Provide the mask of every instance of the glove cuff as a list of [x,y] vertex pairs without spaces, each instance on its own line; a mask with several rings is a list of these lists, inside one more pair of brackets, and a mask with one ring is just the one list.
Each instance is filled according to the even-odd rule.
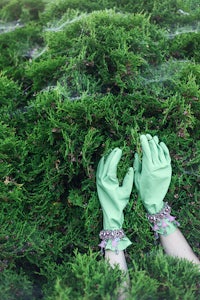
[[99,236],[102,241],[99,245],[101,248],[101,252],[103,253],[105,249],[109,249],[113,251],[115,251],[116,254],[118,254],[118,252],[127,248],[131,243],[131,242],[126,236],[123,230],[124,229],[117,229],[113,230],[102,230],[99,235]]
[[158,238],[158,234],[161,234],[166,236],[170,234],[176,230],[177,226],[181,225],[176,221],[174,216],[170,215],[171,211],[171,207],[169,206],[167,202],[164,202],[164,205],[162,209],[158,213],[154,214],[147,214],[147,217],[155,234],[156,239]]
[[108,240],[108,241],[105,248],[107,250],[111,250],[116,252],[117,255],[118,253],[118,251],[125,250],[128,246],[132,244],[132,242],[126,237],[123,238],[119,241],[117,247],[117,251],[115,247],[114,248],[112,243],[114,242],[112,240]]

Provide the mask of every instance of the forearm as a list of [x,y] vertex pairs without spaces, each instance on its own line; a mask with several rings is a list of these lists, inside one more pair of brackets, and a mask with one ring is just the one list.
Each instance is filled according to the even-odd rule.
[[129,286],[129,279],[128,270],[125,257],[124,252],[123,250],[119,251],[117,255],[113,250],[105,250],[105,258],[112,267],[118,266],[120,270],[124,273],[124,276],[121,283],[118,293],[118,300],[126,300],[127,298]]
[[119,268],[123,271],[127,272],[128,270],[125,257],[124,252],[125,251],[119,251],[119,252],[117,255],[114,251],[108,250],[106,250],[105,253],[105,259],[109,262],[112,267],[115,267],[113,266],[118,265]]
[[193,262],[193,263],[200,264],[200,262],[196,255],[194,253],[183,235],[179,229],[177,228],[174,232],[166,236],[162,235],[160,235],[160,240],[166,254],[168,254],[168,255],[186,259]]

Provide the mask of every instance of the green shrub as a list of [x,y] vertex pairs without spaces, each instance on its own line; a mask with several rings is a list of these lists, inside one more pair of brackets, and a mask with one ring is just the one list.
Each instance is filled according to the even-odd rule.
[[7,78],[6,76],[0,75],[0,96],[1,94],[0,103],[0,107],[6,106],[7,110],[15,110],[18,105],[23,104],[23,94],[21,89],[19,85],[14,81]]
[[0,18],[4,20],[5,21],[15,21],[20,20],[21,22],[25,22],[33,20],[38,20],[39,18],[39,12],[40,12],[44,9],[45,3],[44,5],[44,1],[36,0],[32,1],[28,0],[13,0],[9,1],[7,0],[3,0],[3,3],[1,4],[2,8],[0,12]]
[[182,37],[178,36],[173,40],[171,48],[172,54],[173,55],[179,58],[185,58],[192,59],[198,63],[199,63],[200,60],[199,51],[198,51],[200,43],[200,33],[195,32],[193,33],[187,34],[183,32]]
[[62,69],[66,62],[66,58],[64,57],[59,57],[59,56],[55,58],[51,58],[44,60],[45,61],[41,60],[39,62],[35,61],[30,63],[25,72],[26,77],[31,81],[33,82],[32,87],[34,91],[37,91],[52,85],[55,85],[58,78],[59,78],[63,75],[64,71]]
[[[144,257],[140,258],[141,263],[139,269],[136,263],[130,273],[131,278],[133,275],[132,284],[131,299],[198,299],[198,288],[199,276],[198,265],[195,269],[190,262],[183,260],[177,260],[176,258],[170,257],[165,256],[159,249],[156,253],[152,251]],[[190,289],[187,288],[189,283]],[[145,288],[146,292],[143,292]]]
[[31,53],[36,47],[36,49],[42,45],[43,41],[41,35],[41,28],[39,24],[36,27],[33,23],[29,23],[28,25],[20,27],[16,27],[13,31],[10,31],[0,34],[0,50],[1,54],[0,59],[0,68],[6,76],[17,81],[18,79],[21,85],[23,85],[25,93],[29,92],[29,83],[25,76],[25,68],[27,60],[31,59]]
[[7,270],[1,271],[0,285],[1,287],[0,293],[0,297],[2,300],[5,299],[13,300],[17,299],[21,300],[32,299],[38,299],[38,298],[34,296],[33,288],[32,284],[30,280],[27,276],[22,270],[18,271],[10,269],[11,270]]
[[184,25],[189,23],[193,24],[199,20],[199,12],[200,10],[198,0],[190,0],[186,1],[174,0],[167,0],[162,2],[161,4],[159,0],[151,0],[135,1],[127,0],[121,1],[117,0],[106,0],[92,1],[88,2],[83,0],[58,0],[54,1],[50,1],[45,7],[44,11],[41,15],[42,22],[51,22],[52,20],[61,18],[65,13],[71,10],[79,10],[82,12],[91,12],[95,10],[110,9],[116,9],[117,12],[132,13],[145,13],[150,15],[152,22],[156,23],[160,25],[169,29],[174,28],[179,25]]
[[[102,213],[96,191],[95,174],[98,162],[101,156],[117,146],[123,149],[123,155],[118,167],[118,177],[121,182],[128,168],[133,162],[135,152],[142,153],[138,135],[147,132],[158,135],[169,147],[172,160],[173,175],[167,198],[181,224],[181,229],[195,253],[199,256],[199,170],[200,154],[199,150],[200,98],[199,84],[200,74],[198,47],[199,33],[181,32],[173,34],[176,27],[196,21],[195,1],[172,1],[159,4],[158,1],[122,1],[91,1],[60,1],[42,2],[37,10],[32,10],[38,2],[22,1],[5,1],[1,3],[1,17],[3,26],[19,17],[25,21],[22,27],[0,32],[0,112],[1,116],[0,127],[0,254],[0,296],[1,300],[14,299],[116,299],[121,275],[117,268],[112,270],[99,255],[99,232],[102,228]],[[191,263],[164,256],[155,242],[142,204],[133,186],[129,204],[125,210],[124,230],[132,242],[126,253],[130,274],[129,299],[198,299],[199,272]],[[188,11],[190,15],[176,14],[178,8]],[[28,6],[25,16],[22,10]]]
[[116,13],[111,10],[106,12],[95,12],[88,15],[83,15],[81,19],[68,24],[63,20],[64,27],[60,30],[47,31],[45,35],[45,40],[48,47],[48,55],[55,56],[59,47],[60,54],[66,57],[65,77],[69,86],[73,89],[75,84],[80,86],[84,84],[85,76],[91,81],[95,81],[104,91],[108,90],[117,93],[126,89],[131,89],[132,82],[139,73],[139,70],[146,67],[149,62],[155,64],[161,62],[167,53],[167,47],[164,33],[155,26],[150,24],[149,20],[144,16],[139,14],[135,15]]

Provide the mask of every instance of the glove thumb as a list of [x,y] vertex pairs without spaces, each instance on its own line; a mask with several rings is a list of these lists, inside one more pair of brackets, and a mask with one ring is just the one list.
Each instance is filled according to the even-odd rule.
[[135,178],[135,185],[137,189],[138,191],[139,189],[139,180],[142,168],[142,163],[140,162],[138,154],[136,152],[134,162]]
[[134,171],[132,167],[130,167],[124,178],[123,182],[122,187],[124,191],[127,195],[131,195],[130,194],[132,190],[134,178]]

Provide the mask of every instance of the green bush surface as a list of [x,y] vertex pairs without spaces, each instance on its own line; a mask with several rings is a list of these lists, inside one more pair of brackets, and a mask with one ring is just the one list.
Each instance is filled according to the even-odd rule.
[[[58,0],[54,1],[4,0],[0,3],[0,193],[0,300],[30,299],[59,300],[82,299],[86,300],[103,299],[117,299],[117,292],[123,274],[116,268],[112,270],[99,253],[99,232],[102,228],[102,213],[96,191],[95,174],[99,158],[117,146],[123,150],[123,156],[119,164],[118,177],[122,180],[129,166],[133,164],[134,154],[137,150],[141,156],[140,134],[147,133],[159,136],[169,147],[172,160],[173,176],[166,199],[171,205],[180,223],[180,228],[196,255],[200,257],[199,243],[200,221],[199,189],[200,177],[200,60],[199,1],[192,0],[148,1],[92,1]],[[166,256],[155,241],[146,218],[146,213],[134,187],[129,202],[125,210],[124,230],[132,242],[126,253],[130,276],[130,290],[127,299],[189,299],[199,299],[199,270],[189,262]]]

